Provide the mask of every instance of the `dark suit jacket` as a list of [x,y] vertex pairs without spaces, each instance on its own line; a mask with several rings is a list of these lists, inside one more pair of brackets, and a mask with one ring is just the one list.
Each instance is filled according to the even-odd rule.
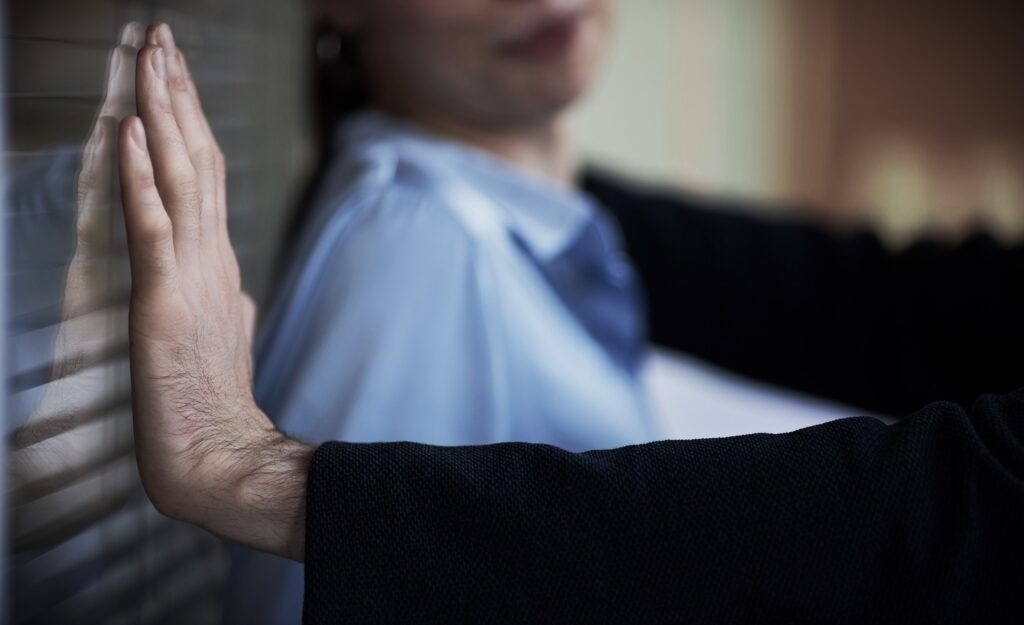
[[890,252],[870,233],[836,234],[800,221],[759,219],[754,208],[737,202],[713,201],[689,195],[636,189],[599,173],[586,176],[583,186],[619,220],[629,254],[648,290],[651,340],[752,377],[894,416],[904,415],[931,401],[950,400],[967,407],[982,393],[1007,393],[1024,384],[1024,246],[1005,247],[986,235],[975,236],[956,246],[922,241],[898,253]]
[[[785,435],[753,435],[728,439],[667,442],[577,455],[546,446],[520,444],[451,448],[404,444],[325,444],[318,449],[310,470],[307,499],[306,622],[635,622],[1018,622],[1024,585],[1024,391],[979,399],[970,411],[952,402],[931,404],[891,427],[869,418],[843,420]],[[895,411],[910,402],[1020,384],[1020,330],[999,306],[1020,304],[1020,294],[988,292],[999,281],[1022,275],[1020,258],[981,238],[955,251],[926,245],[894,256],[869,237],[835,238],[805,226],[762,222],[688,208],[685,200],[642,196],[609,185],[600,195],[604,201],[620,192],[619,214],[629,247],[650,290],[652,331],[657,340],[768,379],[885,411]]]

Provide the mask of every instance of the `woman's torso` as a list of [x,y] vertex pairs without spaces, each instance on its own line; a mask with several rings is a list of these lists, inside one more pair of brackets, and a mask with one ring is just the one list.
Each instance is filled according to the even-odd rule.
[[[433,137],[372,112],[350,120],[339,136],[344,146],[332,164],[295,251],[286,284],[265,325],[258,354],[256,392],[262,406],[285,432],[315,443],[336,438],[354,442],[403,440],[442,445],[484,444],[511,440],[546,443],[573,450],[617,447],[659,438],[635,374],[644,343],[643,304],[632,270],[619,252],[616,231],[585,196],[532,180],[484,154]],[[238,552],[233,559],[228,601],[228,622],[298,622],[302,596],[302,566],[252,552]]]
[[[399,439],[438,444],[469,444],[514,440],[549,443],[576,450],[642,442],[656,435],[634,372],[644,339],[642,301],[628,264],[618,251],[615,231],[584,196],[531,180],[481,153],[428,136],[378,114],[365,114],[348,123],[341,136],[346,147],[323,190],[297,250],[295,267],[263,335],[258,363],[257,396],[283,429],[316,442],[334,438],[356,441]],[[358,369],[357,380],[347,385],[340,369]],[[350,279],[336,277],[339,272],[359,275]]]

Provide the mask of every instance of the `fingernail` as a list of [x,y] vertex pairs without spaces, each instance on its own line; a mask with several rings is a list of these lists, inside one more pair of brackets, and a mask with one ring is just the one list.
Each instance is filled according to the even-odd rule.
[[144,130],[140,119],[134,117],[129,124],[129,133],[132,140],[136,147],[143,151],[146,151]]
[[171,28],[166,24],[162,24],[158,27],[157,34],[157,38],[159,43],[162,48],[166,49],[168,54],[173,56],[176,51],[176,46]]
[[143,27],[137,22],[128,22],[123,28],[121,33],[120,42],[122,45],[126,45],[134,47],[139,47],[139,42],[140,38],[139,34]]
[[154,71],[159,79],[165,79],[165,56],[162,48],[157,48],[152,56],[152,64]]

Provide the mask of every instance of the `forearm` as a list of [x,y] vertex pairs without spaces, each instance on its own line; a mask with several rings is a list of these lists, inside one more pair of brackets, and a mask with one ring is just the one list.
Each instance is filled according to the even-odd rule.
[[615,450],[574,454],[548,446],[517,444],[447,448],[408,444],[326,444],[318,449],[310,472],[306,573],[307,623],[334,622],[339,618],[392,622],[469,620],[495,623],[527,621],[539,614],[558,622],[801,621],[985,621],[1017,605],[1022,572],[1019,563],[1024,540],[1024,394],[980,400],[971,416],[951,404],[932,405],[893,427],[868,418],[844,420],[784,435],[759,435],[713,440],[663,442]]

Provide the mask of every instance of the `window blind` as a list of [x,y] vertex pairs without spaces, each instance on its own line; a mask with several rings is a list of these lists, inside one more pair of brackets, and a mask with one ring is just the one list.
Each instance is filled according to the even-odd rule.
[[126,75],[113,51],[127,22],[169,21],[190,64],[208,116],[227,158],[230,227],[248,292],[263,301],[288,201],[303,170],[302,122],[304,87],[298,58],[304,24],[296,6],[277,0],[34,0],[5,6],[3,112],[8,132],[2,138],[4,180],[1,211],[6,247],[2,260],[5,299],[3,332],[7,473],[5,518],[11,539],[3,568],[11,581],[6,611],[12,623],[212,623],[220,620],[220,595],[225,572],[223,546],[208,534],[162,517],[148,503],[139,484],[132,447],[127,340],[127,308],[130,280],[110,130],[99,113],[130,112],[134,101],[115,78]]

